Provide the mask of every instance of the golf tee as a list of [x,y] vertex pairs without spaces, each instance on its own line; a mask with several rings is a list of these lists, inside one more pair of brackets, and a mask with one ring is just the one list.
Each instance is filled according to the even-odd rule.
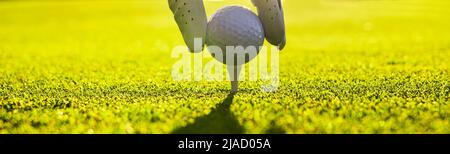
[[241,71],[242,65],[227,65],[227,68],[231,83],[231,91],[232,93],[236,93],[238,91],[239,77]]

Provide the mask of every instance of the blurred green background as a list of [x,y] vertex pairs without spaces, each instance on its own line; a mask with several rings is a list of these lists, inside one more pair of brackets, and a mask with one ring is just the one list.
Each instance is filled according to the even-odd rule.
[[[166,0],[129,1],[47,1],[43,0],[31,1],[10,0],[0,2],[0,133],[450,133],[450,76],[449,72],[450,50],[450,2],[443,0],[284,0],[287,31],[287,46],[280,54],[281,86],[277,93],[264,93],[260,91],[261,82],[244,82],[240,93],[228,96],[229,82],[176,82],[171,79],[171,67],[178,60],[170,57],[173,46],[184,44]],[[208,15],[224,5],[235,4],[245,5],[254,10],[249,1],[243,0],[205,1]]]

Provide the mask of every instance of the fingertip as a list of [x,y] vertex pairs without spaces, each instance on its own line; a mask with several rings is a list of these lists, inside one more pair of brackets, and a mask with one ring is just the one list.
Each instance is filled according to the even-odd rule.
[[192,53],[201,53],[202,52],[204,48],[189,48],[189,51]]
[[286,39],[284,39],[278,46],[278,48],[280,51],[283,50],[286,44]]

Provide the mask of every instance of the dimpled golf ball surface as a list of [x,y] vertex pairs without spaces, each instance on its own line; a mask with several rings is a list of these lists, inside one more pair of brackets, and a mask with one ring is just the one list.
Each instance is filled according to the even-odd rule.
[[[248,49],[248,47],[255,47],[256,51],[256,54],[259,52],[259,47],[263,45],[264,41],[264,32],[262,24],[258,16],[250,10],[246,8],[239,6],[228,6],[218,10],[211,18],[212,19],[208,22],[207,31],[207,38],[206,42],[209,47],[209,52],[216,53],[211,46],[216,46],[220,48],[222,52],[222,55],[226,57],[226,47],[229,46],[235,47],[240,46]],[[248,54],[249,51],[246,50],[244,56],[246,54],[245,63],[256,57],[255,54]],[[226,60],[219,56],[212,55],[222,63],[226,63]]]

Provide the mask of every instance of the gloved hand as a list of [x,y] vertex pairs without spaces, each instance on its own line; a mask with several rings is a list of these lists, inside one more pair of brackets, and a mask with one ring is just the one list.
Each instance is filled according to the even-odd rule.
[[[168,0],[170,9],[173,11],[174,17],[183,36],[185,42],[191,52],[195,52],[197,53],[202,51],[205,43],[206,34],[207,26],[207,18],[205,8],[202,0]],[[198,45],[195,45],[195,38],[201,38],[201,42],[198,42]]]
[[[174,15],[174,17],[183,36],[185,42],[191,52],[201,52],[205,43],[207,24],[207,18],[205,8],[202,0],[168,0],[170,8]],[[261,21],[264,28],[265,37],[270,44],[277,46],[281,50],[283,49],[286,43],[285,29],[284,16],[281,0],[252,0],[253,5],[257,6],[258,15]],[[201,38],[201,42],[195,42],[195,38]],[[195,43],[199,43],[196,47]]]
[[277,46],[281,50],[285,47],[286,43],[285,28],[283,8],[282,7],[281,0],[252,0],[252,3],[257,7],[258,15],[261,21],[264,28],[265,37],[270,44]]

